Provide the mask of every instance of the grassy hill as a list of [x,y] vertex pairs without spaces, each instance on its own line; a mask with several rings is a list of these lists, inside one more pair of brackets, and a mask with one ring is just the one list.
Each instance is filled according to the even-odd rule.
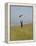
[[11,26],[10,29],[10,40],[13,40],[11,41],[15,40],[14,41],[17,40],[32,40],[33,31],[32,30],[32,24],[27,24],[23,25],[23,28],[20,27],[22,26]]

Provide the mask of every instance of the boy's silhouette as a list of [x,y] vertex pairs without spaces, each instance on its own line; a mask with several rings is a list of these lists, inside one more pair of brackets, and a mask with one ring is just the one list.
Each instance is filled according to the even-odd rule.
[[20,21],[21,25],[21,29],[23,26],[23,21]]
[[23,23],[22,16],[24,15],[20,15],[19,18],[21,18],[20,22],[21,24],[21,29],[23,27]]

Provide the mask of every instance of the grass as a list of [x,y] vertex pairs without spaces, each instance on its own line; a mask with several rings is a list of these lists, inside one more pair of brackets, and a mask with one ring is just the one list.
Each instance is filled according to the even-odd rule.
[[10,27],[10,40],[14,41],[19,40],[32,40],[32,33],[33,35],[32,28],[32,24],[27,24],[23,25],[23,28],[19,27],[21,26],[16,26]]

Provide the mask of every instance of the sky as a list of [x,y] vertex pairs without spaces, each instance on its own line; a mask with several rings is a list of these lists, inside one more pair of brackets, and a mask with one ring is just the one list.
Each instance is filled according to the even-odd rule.
[[[27,7],[23,6],[12,6],[11,4],[10,9],[10,14],[11,18],[10,16],[11,21],[11,25],[19,25],[21,20],[22,22],[23,20],[23,24],[30,23],[32,23],[32,7],[29,7],[25,6]],[[23,15],[20,19],[19,16],[21,15]]]

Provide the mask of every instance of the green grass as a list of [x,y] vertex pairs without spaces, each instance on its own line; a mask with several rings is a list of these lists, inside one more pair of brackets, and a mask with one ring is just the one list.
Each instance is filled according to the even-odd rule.
[[32,33],[33,35],[32,28],[32,24],[25,24],[22,29],[21,26],[16,26],[10,27],[10,40],[14,41],[13,40],[15,41],[16,40],[32,40]]

